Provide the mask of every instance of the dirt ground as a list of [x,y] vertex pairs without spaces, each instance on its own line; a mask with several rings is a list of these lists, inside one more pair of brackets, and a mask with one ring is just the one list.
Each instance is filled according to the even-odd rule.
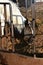
[[5,57],[6,60],[8,65],[43,65],[43,59],[41,58],[42,59],[38,58],[34,58],[26,56],[21,55],[19,54],[7,53],[2,53],[4,59]]

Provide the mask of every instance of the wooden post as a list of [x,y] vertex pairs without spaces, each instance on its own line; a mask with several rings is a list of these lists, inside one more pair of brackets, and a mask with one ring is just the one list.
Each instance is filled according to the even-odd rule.
[[14,53],[14,31],[13,22],[12,13],[12,9],[10,5],[10,14],[11,26],[11,31],[12,43],[12,47]]
[[0,38],[2,34],[1,27],[1,18],[0,20]]
[[5,21],[5,25],[6,31],[5,29],[6,35],[7,36],[8,35],[7,32],[7,22],[6,24],[7,20],[7,16],[6,12],[7,14],[6,9],[6,4],[4,4],[4,11]]
[[8,35],[8,29],[7,18],[7,13],[6,8],[6,4],[4,4],[4,11],[5,23],[5,37],[6,35],[5,39],[6,37],[5,41],[6,49],[7,51],[7,47],[8,43],[7,41],[8,37],[7,39]]
[[[32,14],[32,19],[33,19],[32,23],[33,33],[34,38],[35,36],[35,20],[36,16],[35,13],[35,9],[34,0],[31,0],[31,4]],[[36,57],[35,52],[35,43],[34,46],[34,59]]]
[[6,4],[4,4],[4,10],[5,22],[7,21],[7,15],[6,12],[7,14],[6,9]]
[[1,34],[2,36],[1,31],[1,18],[0,20],[0,50],[2,47],[2,41]]
[[35,20],[36,18],[35,7],[34,3],[32,3],[34,0],[31,0],[31,5],[32,13],[32,19],[35,19],[32,21],[33,27],[32,25],[33,31],[34,31],[33,36],[35,36]]
[[13,23],[11,23],[11,27],[12,35],[12,47],[14,53],[14,30]]

